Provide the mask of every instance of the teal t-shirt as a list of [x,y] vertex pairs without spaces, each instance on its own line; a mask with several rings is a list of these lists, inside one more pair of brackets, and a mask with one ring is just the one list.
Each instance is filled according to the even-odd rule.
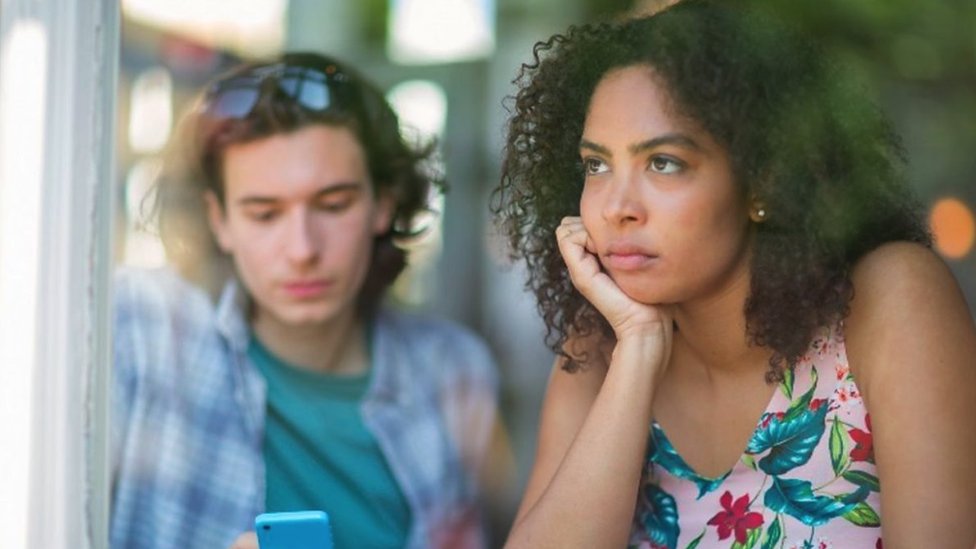
[[263,450],[266,472],[266,512],[324,510],[329,514],[336,549],[403,547],[406,543],[411,519],[409,506],[376,440],[366,427],[360,414],[360,404],[368,386],[372,367],[364,374],[352,376],[313,372],[285,363],[273,355],[252,335],[247,354],[267,380],[267,411]]

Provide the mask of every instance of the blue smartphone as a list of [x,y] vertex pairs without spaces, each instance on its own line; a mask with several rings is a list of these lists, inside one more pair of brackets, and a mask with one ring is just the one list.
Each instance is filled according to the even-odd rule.
[[260,549],[334,549],[331,528],[328,516],[324,511],[309,511],[266,513],[257,516],[255,520],[255,529]]

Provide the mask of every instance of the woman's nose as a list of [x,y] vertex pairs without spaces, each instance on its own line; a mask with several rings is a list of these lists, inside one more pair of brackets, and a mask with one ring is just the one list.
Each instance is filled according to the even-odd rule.
[[639,182],[633,177],[629,177],[625,176],[618,178],[611,182],[606,195],[603,210],[603,216],[606,221],[613,224],[623,224],[635,222],[643,222],[646,218],[647,211],[642,201],[642,197],[639,188]]

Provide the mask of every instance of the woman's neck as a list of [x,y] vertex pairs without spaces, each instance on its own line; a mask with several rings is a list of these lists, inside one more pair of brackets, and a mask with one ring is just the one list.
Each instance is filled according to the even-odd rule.
[[746,272],[735,279],[721,292],[694,302],[678,304],[675,309],[675,321],[678,328],[675,333],[675,351],[687,367],[700,370],[707,378],[733,376],[748,374],[765,368],[771,354],[769,349],[748,344],[744,307],[749,291],[749,277]]

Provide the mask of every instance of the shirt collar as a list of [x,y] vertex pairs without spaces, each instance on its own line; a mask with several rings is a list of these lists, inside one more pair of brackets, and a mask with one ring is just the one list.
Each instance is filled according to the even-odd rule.
[[391,402],[397,402],[403,406],[411,401],[410,382],[409,376],[411,371],[406,362],[410,358],[405,355],[411,347],[404,341],[399,340],[403,335],[396,325],[396,315],[387,310],[379,309],[373,320],[372,365],[374,369],[372,382],[368,391],[371,398]]
[[250,332],[246,318],[246,309],[248,298],[235,279],[231,279],[225,286],[218,301],[216,323],[217,330],[228,342],[233,350],[242,353],[246,352],[250,336]]

